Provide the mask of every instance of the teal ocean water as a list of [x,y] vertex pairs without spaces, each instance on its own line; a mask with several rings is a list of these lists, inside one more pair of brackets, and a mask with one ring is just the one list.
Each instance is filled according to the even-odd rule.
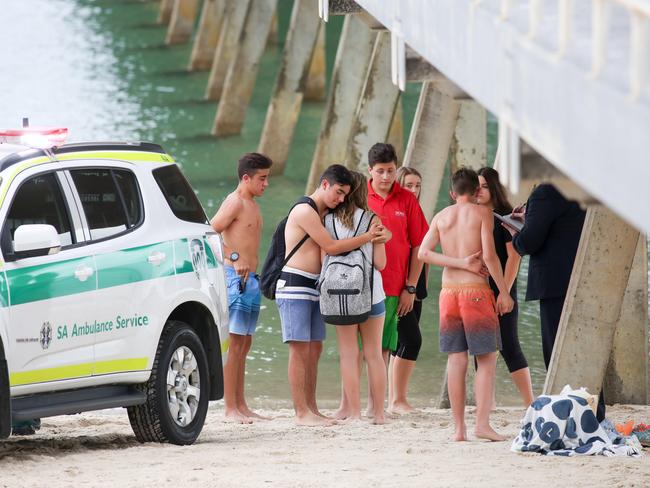
[[[181,165],[210,217],[214,214],[222,200],[237,185],[236,162],[241,153],[256,150],[279,63],[292,5],[292,0],[279,0],[279,43],[268,47],[261,63],[257,82],[242,134],[217,140],[209,135],[217,105],[202,99],[209,74],[187,72],[191,43],[167,48],[164,44],[165,28],[156,24],[159,1],[133,0],[4,0],[0,33],[0,127],[18,126],[22,116],[29,116],[33,125],[57,125],[69,127],[71,141],[98,140],[145,140],[160,143]],[[285,175],[274,178],[260,203],[265,223],[262,255],[275,225],[285,214],[292,201],[303,192],[320,124],[324,103],[305,103],[302,108]],[[286,377],[287,349],[282,343],[277,311],[273,302],[265,301],[248,363],[247,388],[250,396],[264,403],[288,400],[290,395]],[[437,400],[444,375],[446,357],[437,351],[437,297],[440,284],[440,270],[432,270],[430,278],[430,297],[425,301],[422,321],[423,347],[412,380],[411,395],[416,405],[431,405]],[[519,335],[531,368],[535,391],[541,391],[544,379],[536,304],[520,301]],[[338,401],[339,389],[338,359],[334,330],[330,329],[320,365],[318,395],[324,406],[332,406]],[[518,404],[518,396],[500,359],[497,386],[497,401],[501,404]],[[342,18],[333,16],[327,26],[327,57],[328,77],[333,64]],[[411,83],[403,97],[405,141],[408,135],[420,87]],[[488,126],[490,154],[494,155],[496,127],[492,121]],[[519,293],[525,292],[527,263],[524,259],[519,278]],[[446,189],[442,189],[438,206],[447,204]]]

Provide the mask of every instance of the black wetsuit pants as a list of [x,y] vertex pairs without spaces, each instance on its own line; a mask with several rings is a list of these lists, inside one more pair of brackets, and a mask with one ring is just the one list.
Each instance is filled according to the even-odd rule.
[[[540,299],[540,314],[541,326],[542,344],[544,360],[547,370],[550,363],[551,357],[553,350],[555,339],[558,329],[565,297]],[[598,421],[601,422],[605,419],[605,403],[603,393],[601,388],[596,416]]]
[[416,361],[422,344],[422,339],[419,324],[422,308],[422,300],[415,300],[411,312],[399,318],[397,327],[398,335],[398,341],[396,350],[392,354],[397,357],[408,360]]

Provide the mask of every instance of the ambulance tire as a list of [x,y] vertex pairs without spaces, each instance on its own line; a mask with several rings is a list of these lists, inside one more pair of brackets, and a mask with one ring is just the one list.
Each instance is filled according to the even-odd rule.
[[[198,437],[204,425],[208,407],[210,382],[207,358],[204,348],[197,334],[190,326],[183,322],[174,320],[169,320],[166,325],[160,339],[150,379],[145,383],[137,387],[147,395],[146,403],[127,408],[129,419],[137,440],[141,442],[167,442],[179,445],[188,445],[193,443]],[[200,394],[194,415],[190,423],[185,426],[180,426],[173,417],[168,398],[167,376],[172,356],[180,348],[191,351],[196,361],[199,375]]]

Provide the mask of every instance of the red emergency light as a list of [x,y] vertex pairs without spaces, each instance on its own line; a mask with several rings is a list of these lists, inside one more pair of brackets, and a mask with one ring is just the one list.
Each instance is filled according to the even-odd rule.
[[28,127],[17,129],[0,129],[0,143],[4,143],[28,146],[34,148],[39,148],[43,149],[58,146],[64,143],[68,134],[68,129],[60,127]]

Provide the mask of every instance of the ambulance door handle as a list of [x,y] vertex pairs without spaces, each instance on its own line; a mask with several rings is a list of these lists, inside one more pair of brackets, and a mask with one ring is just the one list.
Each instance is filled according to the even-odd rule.
[[93,273],[93,269],[90,267],[83,265],[82,265],[75,270],[74,274],[77,279],[82,282],[86,281]]
[[147,259],[149,263],[155,265],[153,266],[158,266],[166,259],[166,255],[162,252],[157,251],[152,253],[151,253]]

